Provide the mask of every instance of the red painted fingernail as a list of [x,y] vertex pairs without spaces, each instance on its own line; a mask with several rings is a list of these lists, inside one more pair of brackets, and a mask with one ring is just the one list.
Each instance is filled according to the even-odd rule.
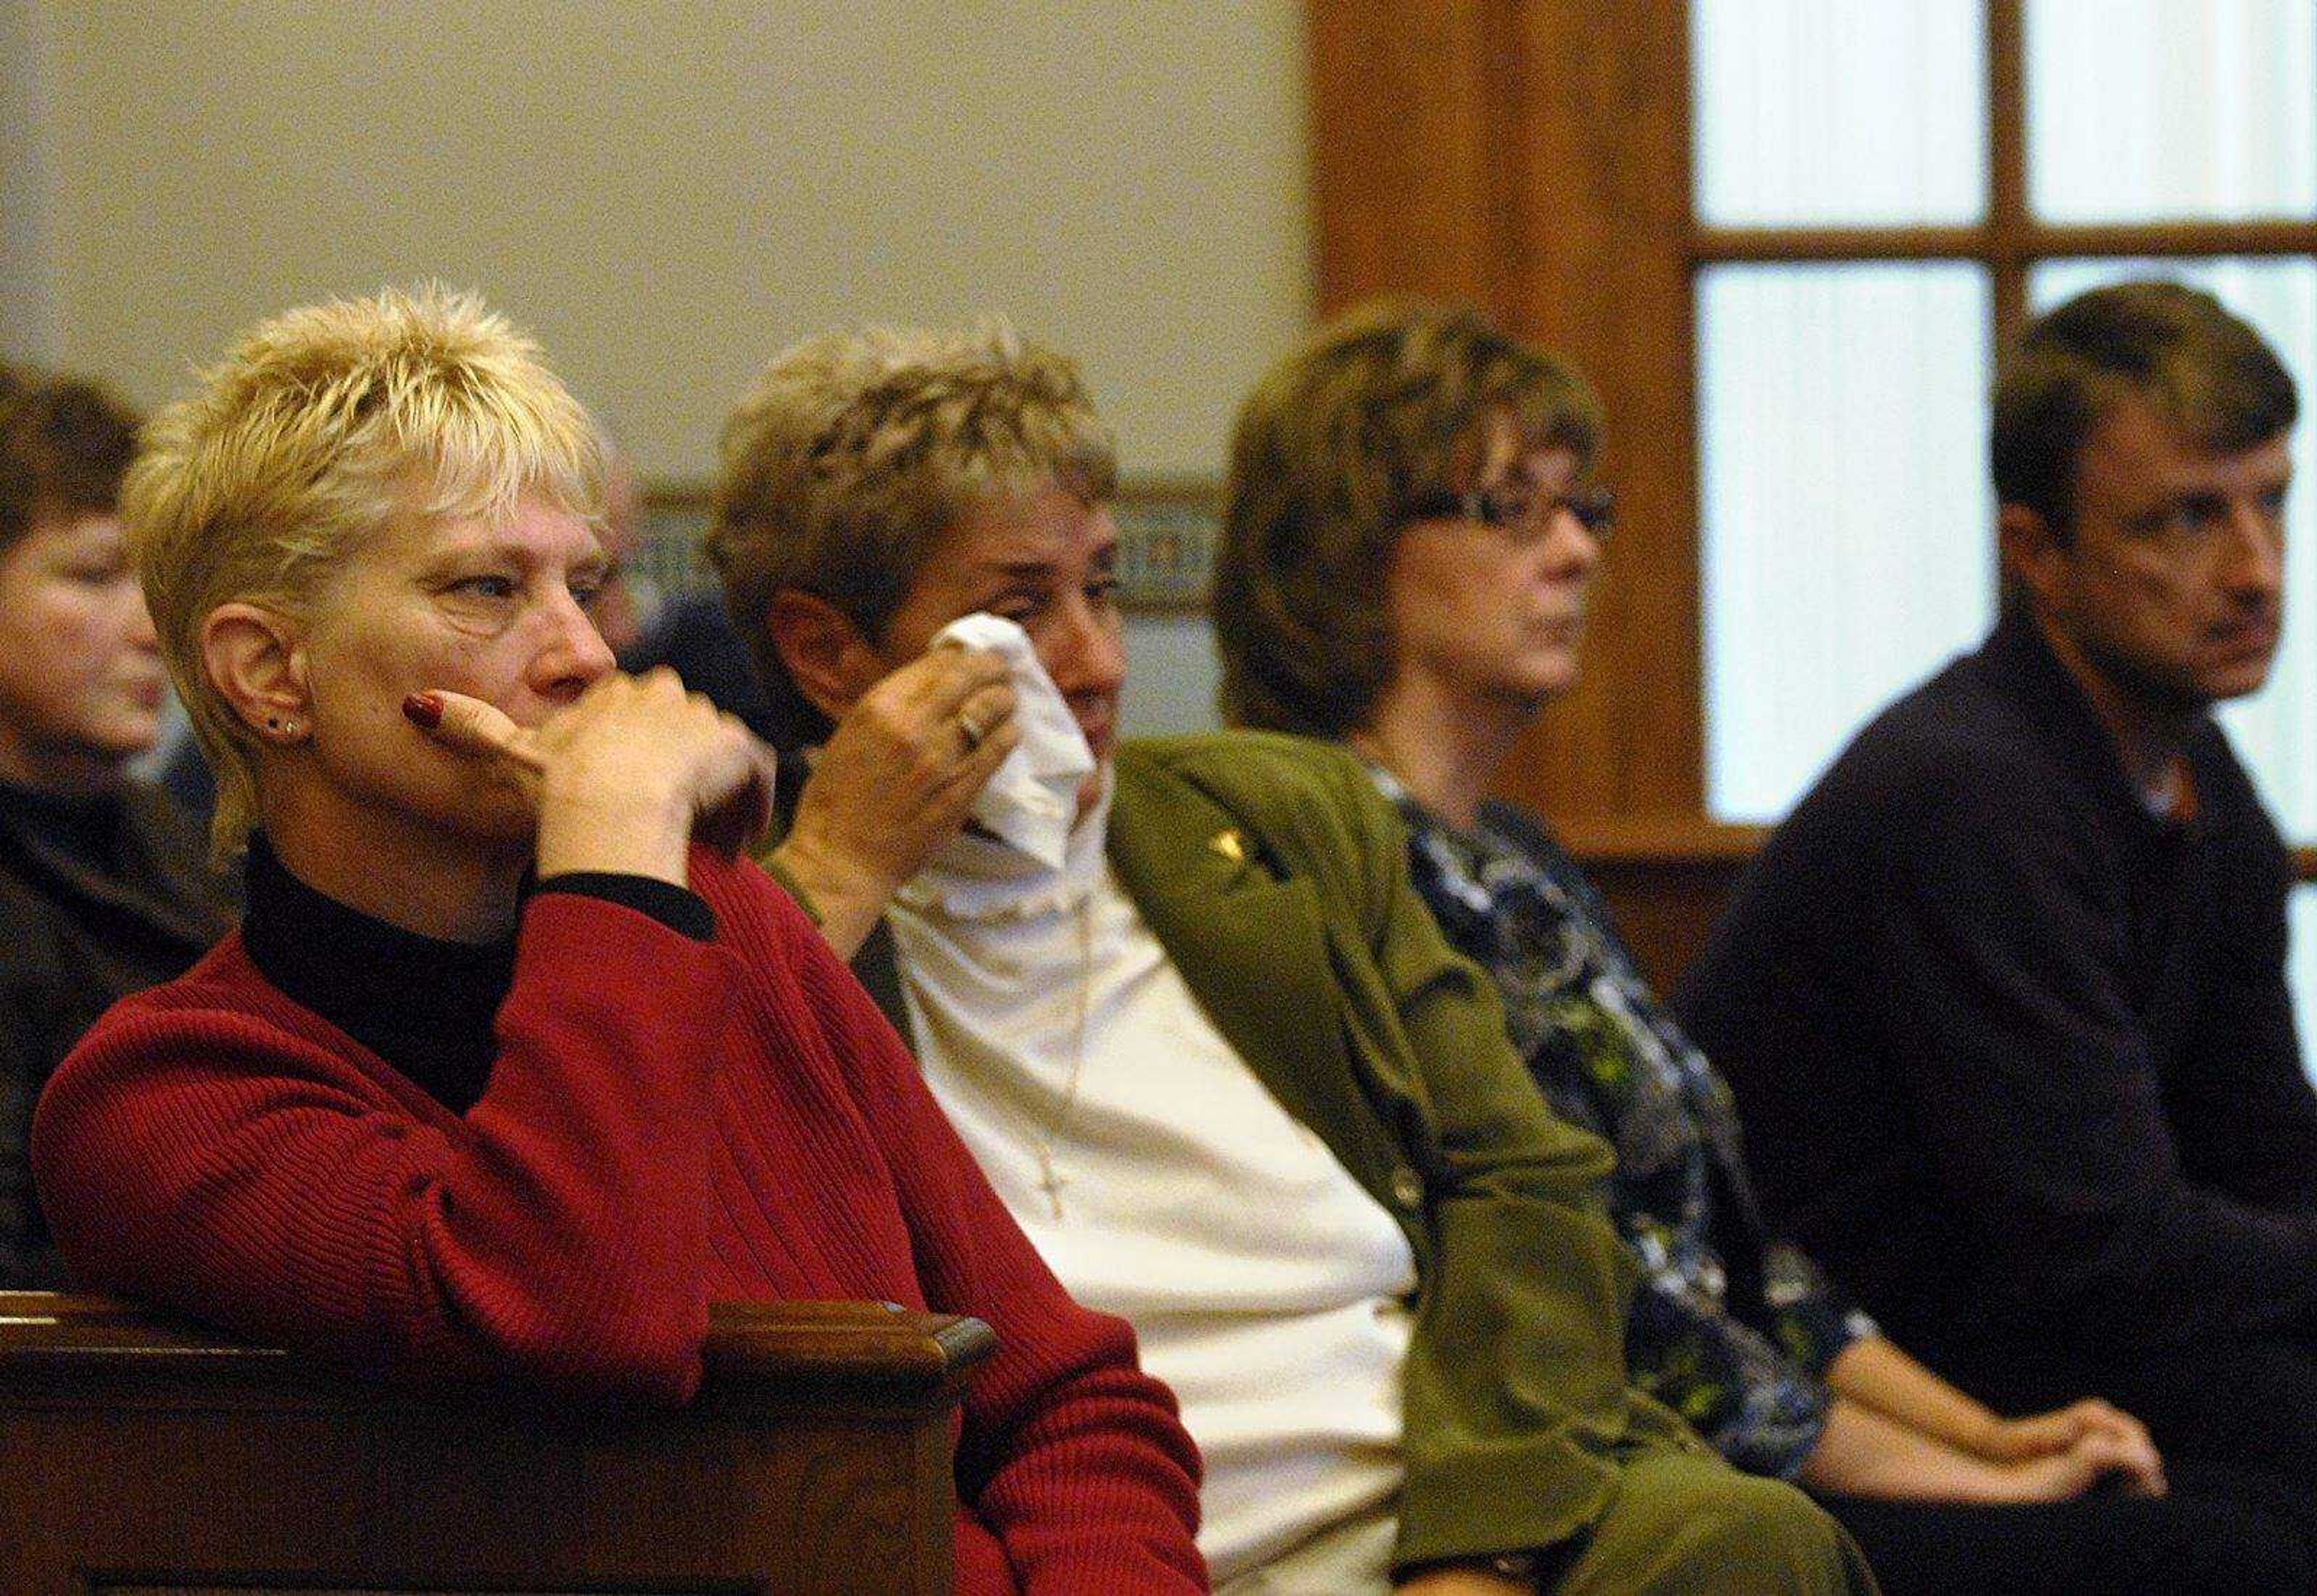
[[439,725],[444,712],[444,702],[438,694],[432,692],[414,692],[407,696],[402,704],[402,712],[408,720],[424,729],[432,730]]

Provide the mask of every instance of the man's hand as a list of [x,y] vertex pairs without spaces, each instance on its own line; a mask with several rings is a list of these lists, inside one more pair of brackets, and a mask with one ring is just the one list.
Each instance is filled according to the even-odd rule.
[[792,832],[772,857],[813,901],[826,938],[842,957],[850,957],[872,928],[893,892],[917,873],[962,827],[976,797],[1020,740],[1004,658],[989,651],[943,646],[892,673],[864,695],[845,716],[818,758],[802,793]]

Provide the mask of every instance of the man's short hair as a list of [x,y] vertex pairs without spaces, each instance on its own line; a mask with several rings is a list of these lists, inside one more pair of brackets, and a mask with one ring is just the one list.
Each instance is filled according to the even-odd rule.
[[219,786],[212,843],[220,858],[239,847],[257,817],[255,738],[207,678],[201,641],[207,616],[227,601],[252,601],[302,615],[354,547],[408,516],[445,521],[507,514],[526,496],[600,525],[604,503],[603,462],[593,421],[540,360],[537,346],[471,296],[430,288],[293,309],[254,328],[201,381],[194,394],[157,415],[122,493],[123,519],[166,664]]
[[1525,447],[1565,447],[1589,471],[1597,447],[1600,407],[1583,377],[1565,361],[1504,333],[1474,309],[1382,301],[1356,309],[1321,328],[1270,370],[1242,408],[1232,439],[1212,605],[1223,666],[1221,695],[1223,717],[1234,723],[1332,739],[1362,728],[1395,668],[1385,577],[1390,552],[1416,503],[1474,488],[1496,426],[1509,423]]
[[1999,502],[2031,508],[2059,530],[2071,526],[2078,459],[2087,437],[2116,403],[2129,398],[2147,400],[2163,419],[2206,450],[2233,454],[2286,433],[2298,417],[2295,383],[2279,359],[2257,332],[2208,293],[2167,280],[2126,282],[2081,293],[2029,323],[2003,361],[1993,394],[1990,458]]
[[112,515],[117,511],[122,480],[136,453],[139,416],[108,389],[91,381],[0,365],[0,551],[4,551],[41,522]]
[[970,329],[935,330],[877,327],[824,335],[797,344],[773,359],[726,423],[706,556],[720,575],[730,615],[758,663],[785,744],[818,741],[830,731],[827,718],[798,692],[774,645],[767,623],[772,600],[783,591],[804,591],[828,602],[867,640],[878,643],[944,532],[989,499],[1035,494],[1055,485],[1095,506],[1115,495],[1114,446],[1073,362],[994,319]]

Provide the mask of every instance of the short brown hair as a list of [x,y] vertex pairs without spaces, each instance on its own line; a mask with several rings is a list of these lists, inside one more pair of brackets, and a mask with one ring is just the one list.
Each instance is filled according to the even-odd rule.
[[0,366],[0,549],[5,549],[43,520],[111,515],[117,512],[122,480],[136,453],[139,417],[106,387],[87,380]]
[[942,533],[987,499],[1059,486],[1094,505],[1115,494],[1114,447],[1073,362],[993,319],[972,328],[946,331],[877,327],[818,336],[773,359],[727,422],[706,555],[721,576],[729,613],[756,660],[784,743],[814,741],[828,733],[828,720],[798,692],[771,641],[766,618],[774,596],[790,589],[823,598],[870,641],[880,641]]
[[1990,457],[1999,501],[2035,510],[2058,530],[2071,526],[2079,452],[2091,431],[2118,401],[2133,397],[2151,401],[2164,418],[2203,446],[2218,453],[2236,453],[2267,442],[2292,427],[2298,415],[2294,379],[2260,336],[2209,294],[2170,281],[2147,280],[2116,284],[2081,293],[2029,323],[2008,354],[1994,387]]
[[1389,554],[1413,507],[1444,490],[1465,490],[1500,418],[1530,445],[1568,448],[1588,471],[1597,449],[1598,401],[1573,365],[1505,333],[1474,309],[1385,301],[1358,308],[1322,328],[1270,369],[1241,408],[1232,441],[1211,606],[1222,661],[1221,713],[1233,724],[1337,738],[1364,726],[1394,670],[1384,578]]

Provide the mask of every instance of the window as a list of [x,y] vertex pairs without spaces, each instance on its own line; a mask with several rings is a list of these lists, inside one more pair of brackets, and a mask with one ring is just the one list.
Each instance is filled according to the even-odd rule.
[[[2031,310],[2124,275],[2170,275],[2208,289],[2263,332],[2291,367],[2304,396],[2288,535],[2287,638],[2268,688],[2221,716],[2290,839],[2317,845],[2317,0],[1990,0],[1984,11],[1950,0],[1694,0],[1690,13],[1699,561],[1706,809],[1720,820],[1765,821],[1779,818],[1868,713],[1985,632],[1998,587],[1983,445],[1991,349]],[[2295,974],[2306,1035],[2317,1038],[2317,886],[2304,886],[2295,902]]]
[[[1984,465],[1985,396],[1994,341],[2030,308],[2129,273],[2181,275],[2213,290],[2275,341],[2306,390],[2317,395],[2317,0],[2012,0],[1980,9],[1947,0],[1694,0],[1690,17],[1694,108],[1700,589],[1707,810],[1725,820],[1775,820],[1872,710],[1985,631],[1997,580]],[[2296,838],[2317,842],[2317,676],[2302,624],[2270,694],[2229,714],[2231,728]],[[2295,512],[2294,614],[2317,611],[2317,474],[2305,470]]]

